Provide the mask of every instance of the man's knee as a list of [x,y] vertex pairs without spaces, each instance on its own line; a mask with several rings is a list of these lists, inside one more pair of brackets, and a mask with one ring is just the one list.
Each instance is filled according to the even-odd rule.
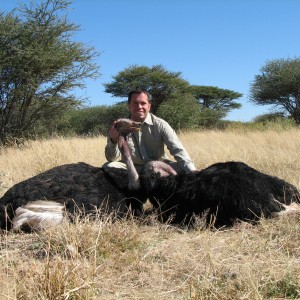
[[128,184],[128,174],[127,170],[126,165],[120,162],[107,162],[102,165],[103,172],[110,177],[116,187],[122,189],[126,189]]
[[117,169],[122,169],[127,170],[127,168],[126,164],[120,161],[114,161],[112,162],[107,162],[103,164],[102,168],[107,171],[108,170],[112,168]]

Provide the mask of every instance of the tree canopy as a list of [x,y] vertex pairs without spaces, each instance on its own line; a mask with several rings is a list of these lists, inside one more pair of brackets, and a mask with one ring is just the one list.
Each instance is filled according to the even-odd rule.
[[152,97],[152,112],[156,113],[160,105],[165,101],[166,101],[173,96],[186,90],[189,85],[189,83],[181,77],[181,72],[172,72],[167,70],[161,65],[155,65],[151,67],[133,65],[123,70],[113,77],[113,82],[105,84],[105,92],[110,93],[116,97],[126,97],[130,91],[139,89],[148,91]]
[[255,79],[251,86],[250,95],[251,101],[258,105],[272,105],[275,111],[276,111],[294,119],[297,124],[300,124],[300,61],[299,57],[294,59],[279,59],[267,61],[267,63],[261,69],[261,74],[255,76]]
[[9,136],[18,137],[32,133],[36,124],[60,114],[65,110],[83,103],[84,99],[77,99],[72,93],[76,87],[84,87],[84,78],[96,78],[99,74],[99,70],[93,60],[98,54],[92,47],[88,48],[79,42],[72,41],[72,36],[79,30],[78,26],[68,21],[67,16],[63,14],[69,8],[70,2],[63,0],[45,0],[36,5],[33,1],[29,6],[23,5],[9,13],[0,15],[0,143],[4,143]]
[[241,93],[236,92],[226,89],[221,89],[217,87],[211,86],[201,86],[193,85],[190,87],[190,91],[197,101],[200,106],[200,110],[205,110],[209,109],[219,113],[219,118],[225,117],[231,110],[240,108],[241,104],[234,101],[236,99],[243,97]]
[[116,97],[126,97],[131,90],[140,89],[148,91],[152,96],[152,113],[157,113],[173,124],[175,128],[179,129],[198,126],[207,123],[207,119],[212,123],[224,117],[230,110],[239,108],[241,105],[233,100],[242,96],[242,94],[236,92],[215,87],[190,85],[190,83],[182,78],[181,72],[172,72],[167,70],[161,65],[156,65],[152,67],[134,65],[127,68],[113,77],[113,82],[105,84],[105,91],[112,94]]

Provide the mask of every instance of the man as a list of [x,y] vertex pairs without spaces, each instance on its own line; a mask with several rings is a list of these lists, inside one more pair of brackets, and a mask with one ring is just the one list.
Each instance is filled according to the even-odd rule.
[[[130,114],[130,119],[134,121],[142,123],[140,131],[131,133],[128,139],[128,145],[131,151],[133,162],[138,172],[141,171],[143,165],[150,161],[158,160],[163,161],[171,165],[176,172],[184,171],[188,173],[196,170],[194,164],[183,146],[179,140],[175,132],[167,122],[150,113],[151,105],[150,96],[148,92],[141,90],[136,90],[129,93],[128,98],[128,107]],[[116,161],[121,155],[117,145],[119,134],[112,124],[108,134],[107,144],[105,150],[105,156],[109,163],[104,164],[104,168],[108,168],[112,167],[117,168],[126,168],[126,166],[122,159],[120,161]],[[176,163],[169,160],[164,150],[164,145],[166,145],[172,156],[176,159]]]

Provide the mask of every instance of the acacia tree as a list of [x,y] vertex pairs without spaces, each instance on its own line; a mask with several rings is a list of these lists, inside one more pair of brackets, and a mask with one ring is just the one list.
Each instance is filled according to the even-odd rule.
[[47,0],[36,4],[32,1],[30,6],[23,5],[9,13],[0,15],[0,143],[4,143],[9,136],[18,137],[23,136],[32,132],[37,124],[56,117],[64,111],[83,103],[85,99],[77,99],[71,92],[77,87],[84,87],[84,78],[95,78],[99,76],[99,70],[93,60],[98,54],[92,47],[88,48],[81,43],[72,41],[72,36],[79,30],[78,26],[68,21],[67,16],[63,14],[71,3],[65,0]]
[[190,84],[181,77],[181,72],[172,72],[168,71],[161,65],[157,65],[150,67],[133,65],[123,70],[113,77],[113,82],[105,84],[105,92],[110,93],[116,97],[127,97],[128,93],[133,90],[140,89],[148,91],[152,97],[152,112],[156,113],[161,103],[186,90],[189,85]]
[[[181,76],[181,72],[173,72],[167,71],[162,65],[156,65],[150,68],[145,66],[139,66],[133,65],[113,77],[113,82],[105,84],[105,91],[112,94],[116,97],[126,97],[131,90],[138,89],[142,89],[148,91],[152,97],[152,112],[162,115],[171,123],[177,125],[173,127],[186,128],[179,115],[182,117],[192,107],[194,117],[191,124],[188,120],[187,123],[194,127],[196,123],[200,126],[203,122],[199,119],[205,119],[209,118],[211,123],[225,117],[227,113],[233,109],[239,108],[241,105],[233,100],[242,96],[242,94],[228,90],[220,89],[216,87],[202,86],[192,86],[185,80]],[[174,115],[172,119],[167,110],[177,112],[175,117],[178,116],[178,120],[174,121]],[[189,108],[181,109],[189,102]],[[168,115],[171,119],[169,120]]]
[[291,118],[295,120],[296,124],[300,124],[300,58],[294,59],[280,59],[268,61],[265,66],[261,68],[261,74],[255,76],[255,79],[251,86],[250,95],[251,101],[258,105],[272,105],[275,111]]
[[192,95],[196,98],[199,105],[201,111],[209,111],[214,112],[215,118],[220,119],[226,116],[231,110],[240,108],[241,104],[234,101],[236,99],[240,98],[243,94],[226,89],[221,89],[217,87],[211,86],[202,86],[192,85],[189,90]]

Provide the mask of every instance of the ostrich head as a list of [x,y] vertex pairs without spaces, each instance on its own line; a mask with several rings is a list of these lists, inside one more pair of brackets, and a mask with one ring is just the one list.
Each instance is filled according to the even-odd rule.
[[132,132],[140,130],[141,124],[140,122],[136,122],[129,119],[121,118],[115,121],[114,127],[118,130],[119,134],[125,138]]

